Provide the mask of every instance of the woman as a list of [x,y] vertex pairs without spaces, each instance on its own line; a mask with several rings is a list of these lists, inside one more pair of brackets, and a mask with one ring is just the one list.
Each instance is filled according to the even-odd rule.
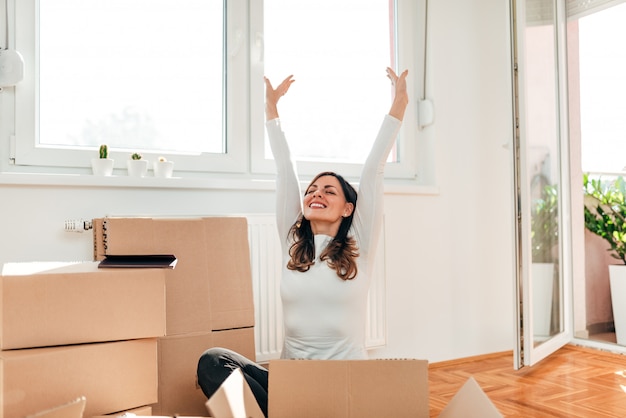
[[[387,74],[395,88],[394,98],[363,168],[357,200],[357,191],[341,176],[332,172],[321,172],[311,181],[302,198],[299,181],[285,136],[281,128],[277,105],[281,97],[285,95],[295,80],[290,75],[276,87],[266,78],[266,126],[277,169],[277,195],[276,212],[278,229],[283,253],[284,269],[281,281],[281,294],[285,332],[281,357],[288,359],[366,359],[365,332],[367,297],[375,251],[381,230],[383,213],[383,182],[385,162],[397,136],[408,102],[406,84],[407,70],[398,76],[391,68],[387,68]],[[241,369],[261,408],[267,417],[267,370],[232,351],[220,348],[211,348],[201,356],[198,366],[198,383],[209,398],[235,368]]]

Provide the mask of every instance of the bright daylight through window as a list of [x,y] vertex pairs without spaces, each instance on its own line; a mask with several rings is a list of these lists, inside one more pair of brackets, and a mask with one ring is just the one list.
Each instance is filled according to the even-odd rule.
[[626,140],[624,136],[626,129],[626,103],[623,99],[623,94],[626,90],[626,55],[623,51],[626,40],[626,2],[591,14],[580,19],[579,28],[581,132],[582,146],[582,171],[599,173],[608,172],[622,172],[626,167]]
[[51,0],[39,2],[40,25],[39,30],[40,85],[39,92],[39,144],[43,146],[96,146],[105,142],[112,148],[202,153],[207,152],[220,153],[224,151],[222,136],[222,47],[223,43],[222,2],[191,0],[106,0]]
[[[300,160],[362,163],[365,159],[384,115],[388,110],[391,99],[389,83],[385,75],[385,68],[393,65],[395,49],[392,23],[393,13],[388,0],[311,0],[303,1],[281,0],[264,0],[265,73],[275,85],[288,75],[293,74],[296,82],[280,107],[281,119],[291,141],[292,152]],[[269,146],[266,146],[266,156],[270,156]],[[392,153],[391,159],[395,161],[397,157]]]

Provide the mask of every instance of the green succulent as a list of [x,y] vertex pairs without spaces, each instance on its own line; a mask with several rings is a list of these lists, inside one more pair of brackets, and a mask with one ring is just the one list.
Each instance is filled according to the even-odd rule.
[[531,222],[532,262],[547,263],[554,262],[557,257],[558,247],[559,230],[558,219],[558,193],[555,185],[546,185],[541,191],[540,197],[535,201],[532,213]]
[[103,144],[103,145],[100,146],[99,151],[99,158],[102,159],[107,159],[108,157],[108,146]]

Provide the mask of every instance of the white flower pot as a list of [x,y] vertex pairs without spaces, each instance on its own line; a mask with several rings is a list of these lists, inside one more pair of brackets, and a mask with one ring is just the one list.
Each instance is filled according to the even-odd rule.
[[167,178],[172,177],[174,165],[174,162],[170,161],[155,161],[153,166],[154,170],[154,177]]
[[128,175],[134,177],[143,177],[146,175],[148,168],[148,160],[134,160],[130,159],[132,160],[127,160],[127,165]]
[[609,265],[609,272],[610,288],[616,337],[617,343],[626,346],[626,265]]
[[99,176],[111,176],[113,171],[113,166],[114,160],[110,159],[92,158],[91,162],[93,174]]

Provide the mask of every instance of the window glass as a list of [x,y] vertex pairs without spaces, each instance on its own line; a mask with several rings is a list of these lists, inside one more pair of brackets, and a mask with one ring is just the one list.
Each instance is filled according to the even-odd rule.
[[[264,55],[265,73],[275,86],[292,73],[296,81],[278,105],[282,123],[288,135],[293,154],[298,160],[352,163],[363,163],[369,151],[384,115],[388,111],[392,96],[385,69],[388,65],[394,67],[393,3],[388,0],[300,0],[264,0]],[[271,158],[269,147],[266,143],[265,156]],[[395,161],[398,157],[393,153],[391,160]]]
[[159,150],[187,153],[222,153],[225,149],[222,132],[223,108],[223,3],[219,0],[48,0],[39,2],[39,146],[93,147],[105,142],[112,149],[144,150]]
[[626,55],[621,52],[626,41],[626,3],[588,15],[579,19],[580,118],[582,157],[582,169],[586,172],[621,172],[626,166],[626,141],[623,136],[626,131],[626,104],[623,99],[626,88]]

